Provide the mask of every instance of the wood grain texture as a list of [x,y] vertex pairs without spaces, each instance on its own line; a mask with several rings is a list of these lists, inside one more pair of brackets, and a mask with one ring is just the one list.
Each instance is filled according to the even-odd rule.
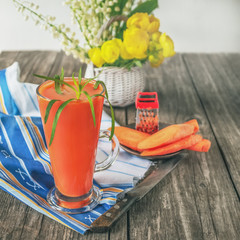
[[19,52],[18,51],[4,52],[4,51],[0,53],[0,69],[4,69],[14,63],[17,56]]
[[[37,212],[2,190],[0,190],[0,239],[115,239],[195,239],[239,239],[240,234],[239,171],[239,145],[237,141],[239,137],[239,105],[240,54],[180,54],[165,62],[160,68],[154,69],[144,66],[147,74],[147,82],[146,91],[157,91],[160,105],[160,121],[171,123],[180,123],[193,118],[197,118],[200,124],[201,134],[212,141],[212,147],[209,153],[201,153],[189,152],[189,156],[181,162],[175,170],[166,177],[150,192],[126,213],[121,218],[111,230],[102,234],[88,233],[84,236]],[[62,52],[22,51],[20,52],[1,52],[0,57],[0,68],[4,68],[16,61],[20,62],[21,72],[21,81],[39,83],[43,81],[32,76],[33,72],[44,75],[53,75],[60,72],[63,65],[67,76],[73,72],[78,72],[80,66],[86,67],[75,59],[65,56]],[[135,107],[132,105],[125,108],[114,108],[116,119],[120,125],[124,125],[135,122]],[[109,108],[104,106],[105,112],[110,113]]]
[[[21,239],[22,234],[24,234],[26,228],[33,237],[35,232],[35,227],[33,228],[31,227],[33,222],[35,222],[35,226],[39,225],[43,218],[42,214],[38,213],[10,195],[6,193],[1,190],[1,201],[0,216],[2,216],[0,220],[0,231],[2,239]],[[56,57],[56,53],[50,52],[9,52],[10,57],[8,59],[8,54],[9,53],[5,52],[0,55],[1,66],[7,67],[16,61],[20,62],[21,71],[20,80],[23,82],[33,82],[32,73],[40,66],[43,61],[48,64],[52,65],[52,63]],[[48,74],[46,67],[42,66],[43,74]],[[27,223],[29,212],[32,219],[29,223]],[[35,61],[39,64],[37,68],[36,64],[37,63],[31,60],[36,57]],[[4,64],[4,59],[7,61]]]
[[177,55],[159,68],[151,70],[147,73],[148,79],[148,91],[154,91],[158,90],[158,94],[160,107],[160,121],[172,123],[180,123],[192,118],[197,118],[200,124],[201,134],[212,141],[212,149],[208,154],[190,152],[189,157],[179,164],[177,168],[169,175],[144,198],[130,209],[130,239],[237,239],[240,234],[238,220],[240,216],[239,212],[240,206],[238,199],[227,170],[223,159],[202,106],[191,80],[184,62],[183,61],[181,55]]
[[66,56],[62,51],[57,53],[56,59],[53,65],[51,65],[50,77],[61,73],[61,69],[64,68],[64,76],[69,77],[73,76],[72,75],[72,73],[75,73],[75,76],[79,76],[78,75],[80,68],[82,68],[82,75],[84,75],[86,68],[86,64],[81,63],[78,59],[75,59],[71,56]]
[[219,54],[211,55],[207,54],[199,56],[195,54],[188,54],[183,56],[187,65],[191,78],[201,100],[202,105],[209,121],[223,158],[237,192],[240,200],[240,149],[239,145],[240,135],[240,120],[239,122],[240,114],[240,57],[233,54]]

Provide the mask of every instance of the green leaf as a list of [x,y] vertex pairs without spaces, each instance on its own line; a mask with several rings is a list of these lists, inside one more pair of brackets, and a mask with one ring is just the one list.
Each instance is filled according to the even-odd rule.
[[97,79],[104,70],[103,68],[100,72],[99,70],[99,73],[97,75],[92,78],[92,80],[93,80]]
[[80,98],[82,89],[82,84],[81,86],[82,78],[82,70],[80,66],[78,77],[78,89],[79,93],[78,98]]
[[144,2],[139,5],[133,10],[132,10],[128,16],[129,17],[138,12],[148,13],[148,14],[152,13],[152,11],[156,9],[157,7],[158,9],[158,0],[151,0]]
[[96,82],[94,86],[94,89],[97,89],[100,83],[103,85],[106,97],[108,100],[108,94],[106,86],[104,82],[99,80],[97,81]]
[[[116,2],[111,6],[109,6],[111,9],[110,17],[114,16],[121,15],[126,4],[128,0],[121,0]],[[115,8],[118,7],[119,9],[119,11],[116,11]]]
[[[121,12],[117,14],[119,15],[120,13],[121,15],[125,6],[128,1],[129,0],[122,0],[118,2],[117,5],[119,5],[120,11]],[[116,7],[116,5],[113,6]]]
[[95,94],[91,97],[95,97],[99,96],[104,97],[107,101],[109,105],[111,113],[112,123],[111,133],[109,139],[111,140],[114,134],[115,124],[115,120],[114,111],[112,106],[108,98],[108,94],[106,86],[104,82],[99,80],[97,81],[96,82],[94,86],[94,89],[98,89],[96,88],[100,85],[98,84],[102,84],[104,88],[105,92],[105,96],[101,94]]
[[55,82],[58,82],[67,86],[77,93],[77,91],[73,86],[62,80],[49,77],[35,74],[33,74],[34,76],[47,80],[51,80]]
[[94,107],[92,99],[90,95],[85,91],[82,92],[86,95],[86,96],[89,102],[92,114],[94,125],[95,127],[96,125],[96,121]]
[[[58,94],[62,94],[61,87],[62,83],[61,85],[61,82],[55,81],[55,90]],[[56,75],[53,77],[57,80],[59,80],[63,81],[64,77],[64,71],[62,67],[61,72],[61,76],[60,77],[57,75]]]
[[[53,78],[46,76],[35,74],[33,74],[33,76],[47,80],[55,80],[55,78],[59,75],[55,75],[54,78]],[[60,77],[59,76],[59,78],[60,78]]]
[[111,113],[111,117],[112,121],[111,126],[112,124],[111,129],[111,133],[109,139],[110,140],[111,140],[114,134],[115,126],[115,120],[114,111],[112,106],[108,98],[105,96],[101,94],[95,94],[91,97],[95,97],[100,96],[106,99],[109,105]]
[[51,80],[56,81],[58,78],[60,81],[60,76],[59,75],[55,75],[54,78],[47,76],[40,75],[36,74],[32,74],[36,77],[41,78],[47,80]]
[[72,77],[74,84],[77,88],[78,90],[78,86],[79,87],[77,82],[74,76],[75,73],[73,71]]
[[95,91],[98,87],[100,83],[100,81],[96,81],[96,84],[95,82],[94,86]]
[[60,79],[62,82],[64,79],[64,70],[62,66]]
[[52,128],[51,136],[49,145],[50,147],[52,143],[54,138],[55,132],[59,117],[60,117],[60,115],[65,107],[67,106],[67,104],[76,99],[73,99],[75,98],[71,99],[70,99],[62,103],[59,107],[56,113],[53,121]]
[[79,70],[78,81],[79,85],[81,85],[82,75],[82,69],[81,66]]
[[141,67],[142,67],[142,65],[141,61],[137,60],[135,62],[136,66]]
[[84,88],[87,84],[93,80],[93,78],[91,78],[87,80],[81,87],[81,89],[85,89]]
[[56,101],[60,101],[58,100],[51,100],[48,104],[46,110],[46,111],[45,115],[44,120],[45,125],[47,121],[49,116],[50,111],[53,105]]
[[114,111],[112,106],[108,98],[106,98],[106,99],[108,103],[110,108],[112,121],[111,132],[109,139],[110,140],[111,140],[114,134],[115,126],[115,120]]
[[[55,91],[59,94],[61,94],[62,93],[61,88],[61,84],[57,81],[55,81]],[[55,74],[55,79],[57,80],[61,80],[58,78],[60,76],[56,75]]]

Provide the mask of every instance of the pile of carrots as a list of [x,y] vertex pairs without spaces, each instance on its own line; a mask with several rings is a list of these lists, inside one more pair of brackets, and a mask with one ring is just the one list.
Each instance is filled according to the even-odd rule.
[[164,128],[153,134],[144,133],[130,128],[120,126],[115,128],[115,133],[120,143],[125,146],[141,153],[141,156],[147,156],[164,155],[176,152],[185,149],[202,152],[208,152],[212,143],[208,140],[203,138],[200,134],[196,134],[199,130],[199,125],[196,119],[193,119],[189,121],[182,124],[174,124]]

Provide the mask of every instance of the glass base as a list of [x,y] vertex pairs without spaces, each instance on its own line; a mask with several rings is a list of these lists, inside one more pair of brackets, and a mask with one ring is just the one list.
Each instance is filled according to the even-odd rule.
[[98,187],[97,187],[93,185],[92,189],[85,195],[84,196],[75,198],[76,197],[70,197],[62,196],[56,188],[57,187],[54,187],[49,191],[47,196],[47,200],[51,207],[57,210],[64,212],[64,213],[75,214],[86,212],[91,210],[96,207],[99,203],[101,199],[101,193]]

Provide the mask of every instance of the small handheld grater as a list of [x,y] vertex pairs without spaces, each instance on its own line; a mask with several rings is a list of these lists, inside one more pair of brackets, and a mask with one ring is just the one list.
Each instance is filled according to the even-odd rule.
[[136,115],[136,130],[147,133],[152,134],[158,131],[159,129],[159,108],[158,97],[156,92],[140,92],[137,94],[136,103],[137,112]]

